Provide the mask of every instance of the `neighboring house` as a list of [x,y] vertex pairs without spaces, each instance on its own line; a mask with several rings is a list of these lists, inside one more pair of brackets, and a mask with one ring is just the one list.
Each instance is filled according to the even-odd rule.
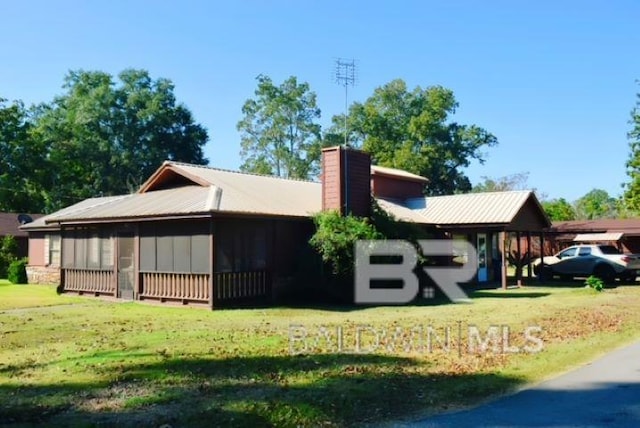
[[229,301],[264,298],[271,299],[287,288],[301,286],[292,281],[302,254],[309,253],[308,241],[314,230],[312,215],[322,210],[335,209],[363,216],[369,215],[372,194],[383,208],[401,220],[418,223],[454,238],[469,239],[479,248],[479,282],[496,278],[490,272],[491,260],[500,246],[494,242],[507,231],[535,233],[550,225],[533,192],[525,192],[461,195],[427,198],[422,196],[426,178],[395,169],[371,166],[369,155],[360,151],[336,147],[323,150],[321,182],[284,179],[167,161],[134,194],[89,199],[40,219],[23,227],[29,231],[31,246],[28,273],[31,283],[41,274],[58,273],[62,291],[114,296],[122,299],[204,304],[212,308]]
[[631,253],[640,253],[640,219],[596,219],[594,220],[584,220],[553,222],[552,226],[546,231],[550,239],[554,243],[553,250],[554,252],[566,247],[580,243],[595,243],[600,242],[611,243],[619,247],[620,250]]
[[15,238],[18,245],[18,258],[27,257],[28,253],[28,235],[26,231],[20,229],[21,225],[33,220],[40,218],[43,214],[30,214],[8,213],[0,213],[0,241],[6,236],[12,236]]

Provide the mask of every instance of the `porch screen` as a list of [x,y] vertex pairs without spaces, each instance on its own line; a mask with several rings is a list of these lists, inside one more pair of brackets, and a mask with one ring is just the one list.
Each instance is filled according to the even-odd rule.
[[209,273],[210,267],[210,259],[208,226],[205,222],[201,224],[164,224],[148,224],[141,226],[140,245],[140,270],[144,272],[191,273]]
[[241,223],[226,222],[218,224],[216,236],[216,272],[240,272],[265,270],[267,266],[267,223],[256,221],[255,222],[245,221]]
[[95,229],[72,229],[63,231],[62,246],[62,264],[64,268],[86,269],[99,270],[109,270],[113,269],[113,243],[112,239],[107,232],[102,232]]

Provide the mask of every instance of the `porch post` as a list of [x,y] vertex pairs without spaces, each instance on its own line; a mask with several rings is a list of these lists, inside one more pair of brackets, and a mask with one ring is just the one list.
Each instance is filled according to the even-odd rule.
[[137,222],[134,229],[134,277],[134,300],[140,300],[140,296],[141,288],[145,284],[142,284],[140,277],[140,226]]
[[209,265],[210,263],[209,272],[209,297],[208,302],[209,308],[213,310],[215,301],[214,297],[215,287],[214,273],[215,269],[215,239],[214,234],[215,230],[213,217],[214,216],[210,217],[209,234],[209,252],[210,256]]
[[499,231],[499,245],[501,257],[501,285],[502,289],[507,289],[507,269],[506,262],[505,249],[506,231]]
[[518,286],[521,286],[522,278],[522,271],[524,267],[521,262],[522,262],[522,256],[521,239],[521,235],[519,231],[516,231],[517,249],[517,255],[518,259],[517,263],[518,263],[516,271],[516,282]]
[[527,250],[529,254],[527,262],[527,266],[528,270],[527,275],[528,280],[531,280],[532,276],[532,265],[531,261],[532,257],[531,238],[531,233],[532,232],[528,231],[526,232],[527,238]]
[[541,276],[542,270],[543,265],[544,267],[544,261],[543,263],[544,257],[544,233],[540,231],[540,258],[541,262],[539,272],[538,279],[541,283],[542,281],[542,274]]

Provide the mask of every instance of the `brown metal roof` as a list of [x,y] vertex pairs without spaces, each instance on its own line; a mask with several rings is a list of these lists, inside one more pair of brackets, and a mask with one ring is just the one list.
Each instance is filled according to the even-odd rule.
[[640,219],[596,219],[594,220],[579,220],[571,221],[553,222],[552,226],[549,228],[549,232],[562,233],[585,233],[589,232],[593,233],[602,232],[623,232],[625,236],[636,235],[640,235]]

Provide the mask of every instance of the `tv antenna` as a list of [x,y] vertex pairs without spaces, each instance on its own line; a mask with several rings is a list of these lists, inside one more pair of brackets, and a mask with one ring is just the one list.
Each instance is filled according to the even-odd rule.
[[343,86],[345,90],[345,101],[344,124],[344,146],[348,147],[348,127],[347,123],[348,109],[348,88],[349,86],[353,87],[356,82],[356,65],[354,59],[337,58],[335,61],[335,82]]

